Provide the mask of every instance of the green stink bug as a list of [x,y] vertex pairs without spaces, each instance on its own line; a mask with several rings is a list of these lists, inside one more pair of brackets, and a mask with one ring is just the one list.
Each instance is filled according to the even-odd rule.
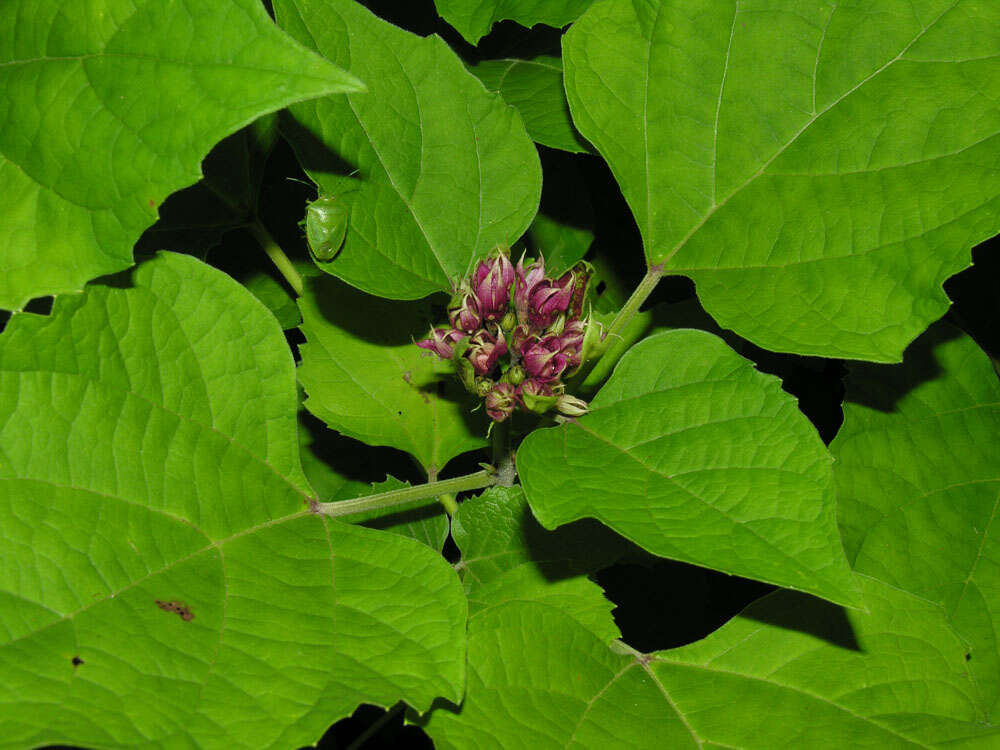
[[307,205],[306,216],[304,223],[307,241],[314,258],[319,262],[328,262],[334,259],[345,241],[350,209],[344,202],[331,195],[321,196]]

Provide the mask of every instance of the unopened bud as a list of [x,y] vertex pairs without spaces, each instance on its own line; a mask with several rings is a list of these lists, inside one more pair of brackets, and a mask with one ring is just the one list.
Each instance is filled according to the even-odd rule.
[[517,315],[512,311],[508,311],[502,319],[500,324],[503,331],[506,332],[511,332],[517,324]]
[[556,400],[556,409],[562,414],[569,417],[579,417],[589,412],[589,406],[587,402],[574,396],[563,394]]
[[493,388],[495,384],[493,380],[483,377],[475,377],[475,391],[478,396],[485,397]]
[[488,415],[494,422],[501,422],[508,418],[513,411],[516,405],[516,397],[514,387],[508,383],[497,383],[485,398],[485,408]]
[[513,365],[501,376],[501,381],[509,383],[515,386],[520,385],[525,379],[526,375],[524,369],[518,365]]
[[457,374],[464,387],[471,393],[477,393],[476,382],[475,384],[476,376],[475,369],[471,361],[464,357],[459,356],[453,360]]

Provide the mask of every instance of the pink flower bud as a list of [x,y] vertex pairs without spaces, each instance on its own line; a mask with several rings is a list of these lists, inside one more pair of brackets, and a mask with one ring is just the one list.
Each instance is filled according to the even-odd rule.
[[516,282],[514,296],[514,303],[518,319],[522,323],[527,323],[529,319],[530,298],[537,286],[545,280],[544,259],[541,257],[526,268],[524,266],[525,258],[523,254],[515,269]]
[[494,369],[499,358],[508,352],[507,344],[502,332],[498,328],[494,336],[484,327],[478,331],[471,337],[469,346],[466,355],[473,365],[477,375],[484,376],[489,375]]
[[513,411],[517,403],[515,389],[513,385],[501,382],[496,384],[490,392],[485,396],[485,409],[489,417],[496,422],[501,422],[508,418]]
[[564,284],[562,279],[558,282],[544,280],[538,283],[530,293],[528,301],[528,320],[531,325],[538,328],[548,328],[560,313],[565,313],[569,308],[573,293],[572,280]]
[[562,352],[562,343],[560,337],[550,336],[543,339],[532,341],[523,348],[523,366],[527,376],[544,383],[550,383],[558,380],[562,373],[571,364],[568,356]]
[[515,270],[506,252],[501,250],[490,258],[479,263],[472,276],[472,289],[478,303],[478,308],[485,321],[495,321],[503,318],[507,312],[510,299],[510,289],[515,279]]
[[448,308],[448,316],[453,327],[466,333],[471,333],[480,327],[482,319],[476,297],[470,292],[460,289],[458,293],[453,297]]
[[510,345],[512,350],[516,352],[518,356],[522,356],[525,346],[535,338],[531,333],[528,324],[519,324],[510,332]]
[[465,333],[456,330],[443,328],[431,329],[431,331],[428,338],[417,343],[417,346],[424,348],[436,354],[443,359],[450,359],[453,355],[453,345],[466,337]]
[[566,324],[559,339],[560,345],[560,352],[567,357],[567,370],[573,370],[581,364],[582,352],[586,329],[586,324],[579,320],[574,320]]

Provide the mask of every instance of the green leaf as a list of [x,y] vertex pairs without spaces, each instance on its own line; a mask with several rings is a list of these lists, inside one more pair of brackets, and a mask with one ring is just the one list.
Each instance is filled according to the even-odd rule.
[[536,254],[544,254],[546,272],[551,276],[556,277],[569,269],[584,257],[595,237],[591,231],[564,223],[540,213],[535,218],[528,230],[528,240]]
[[564,569],[579,572],[593,572],[611,564],[626,551],[628,545],[623,539],[592,520],[584,520],[554,531],[547,531],[533,518],[521,487],[494,487],[461,503],[452,520],[452,535],[463,556],[456,567],[462,576],[466,591],[492,582],[506,573],[526,563],[542,565],[562,565]]
[[296,44],[275,27],[258,0],[205,0],[201,3],[99,0],[83,5],[52,0],[13,0],[0,5],[0,68],[0,184],[0,245],[5,249],[0,284],[0,307],[21,308],[32,297],[79,290],[88,279],[130,266],[134,241],[157,219],[156,207],[167,195],[200,179],[200,163],[213,144],[263,114],[312,97],[363,89],[355,78]]
[[568,576],[560,566],[542,565],[530,562],[512,569],[487,583],[473,586],[468,595],[470,616],[512,601],[525,601],[540,602],[567,614],[607,644],[621,635],[610,611],[616,606],[606,598],[600,586],[583,576]]
[[243,282],[247,289],[261,301],[275,317],[283,330],[289,330],[299,326],[301,318],[294,298],[285,286],[270,274],[258,271],[251,274]]
[[968,679],[962,643],[955,637],[936,606],[870,578],[860,577],[870,614],[850,613],[810,597],[785,591],[766,597],[705,640],[676,650],[641,655],[618,643],[611,648],[570,616],[542,603],[514,602],[483,610],[469,619],[469,688],[459,709],[435,708],[424,726],[439,748],[593,748],[597,747],[662,748],[745,748],[749,750],[791,750],[832,747],[859,748],[996,747],[998,729],[982,723]]
[[305,170],[324,193],[348,204],[351,219],[342,251],[322,269],[367,292],[396,299],[415,299],[440,290],[451,290],[453,282],[468,272],[472,263],[497,245],[513,243],[526,229],[538,208],[541,178],[537,154],[516,111],[486,91],[440,38],[415,36],[381,20],[351,0],[279,0],[274,4],[279,22],[288,32],[335,63],[348,66],[369,83],[368,93],[357,97],[327,98],[291,108],[294,119],[282,125]]
[[5,743],[17,747],[62,743],[101,746],[295,747],[315,741],[332,720],[350,714],[361,701],[387,706],[401,699],[424,711],[437,695],[456,701],[462,695],[466,606],[457,577],[440,557],[414,541],[317,517],[305,508],[311,493],[300,468],[296,436],[294,367],[279,326],[256,299],[232,279],[188,256],[162,254],[109,285],[91,285],[84,294],[57,298],[51,317],[15,313],[0,339],[0,520],[4,564],[0,565],[0,654],[4,677],[0,691]]
[[562,61],[558,57],[540,56],[530,60],[512,59],[487,60],[469,68],[483,83],[488,90],[499,93],[505,102],[517,108],[523,120],[529,136],[538,143],[554,148],[576,153],[589,152],[589,147],[573,126],[563,85]]
[[225,233],[256,220],[260,187],[265,163],[278,137],[276,113],[265,116],[216,144],[202,162],[201,168],[204,176],[195,184],[169,196],[159,209],[160,219],[145,232],[136,244],[136,252],[147,253],[164,250],[196,254],[204,260],[209,250],[219,245]]
[[839,515],[847,554],[856,569],[941,605],[957,632],[970,643],[970,667],[983,703],[995,722],[1000,714],[1000,522],[997,518],[1000,502],[1000,385],[987,356],[967,337],[947,325],[939,323],[907,350],[904,365],[890,367],[860,366],[851,369],[843,427],[831,447],[834,453]]
[[595,517],[629,539],[656,554],[814,594],[852,607],[861,604],[837,532],[831,458],[815,431],[774,377],[760,373],[713,335],[693,330],[676,330],[653,335],[631,349],[591,404],[590,414],[556,428],[535,431],[526,438],[518,451],[517,465],[526,496],[537,518],[547,529],[583,517]]
[[[434,498],[424,498],[413,502],[369,511],[350,516],[349,521],[419,541],[439,553],[442,551],[450,529],[449,519],[442,505]],[[389,475],[385,481],[366,486],[363,491],[342,492],[334,500],[345,500],[371,494],[400,489],[411,486],[409,482],[403,482]]]
[[334,430],[372,445],[394,446],[411,454],[428,472],[437,474],[452,457],[485,446],[486,420],[481,411],[472,414],[473,404],[450,371],[450,365],[429,355],[412,342],[426,334],[432,318],[429,302],[395,302],[368,296],[329,276],[309,280],[299,302],[307,343],[299,347],[302,359],[298,377],[308,395],[304,406]]
[[489,32],[494,23],[504,20],[513,20],[524,26],[530,27],[540,23],[556,27],[561,27],[574,22],[594,0],[434,0],[439,14],[463,36],[470,44],[475,45]]
[[982,31],[1000,25],[1000,5],[962,0],[876,0],[861,5],[806,2],[720,2],[694,5],[680,0],[610,0],[593,5],[563,39],[566,91],[576,126],[608,161],[641,229],[648,262],[693,279],[706,310],[723,326],[769,350],[897,362],[906,344],[947,309],[942,281],[970,263],[969,247],[1000,230],[1000,78],[997,74],[1000,36]]

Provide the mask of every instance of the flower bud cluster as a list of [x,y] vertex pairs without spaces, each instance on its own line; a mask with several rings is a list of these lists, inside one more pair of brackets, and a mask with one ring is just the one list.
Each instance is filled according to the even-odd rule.
[[591,270],[583,261],[558,278],[546,277],[543,257],[526,265],[524,255],[515,267],[506,248],[498,248],[485,260],[478,263],[470,277],[461,282],[447,309],[450,327],[435,328],[417,345],[453,363],[458,376],[469,391],[483,398],[487,414],[497,423],[506,420],[516,408],[541,414],[554,408],[566,416],[578,416],[587,412],[587,403],[566,393],[563,378],[574,375],[585,361],[592,326],[582,313]]

